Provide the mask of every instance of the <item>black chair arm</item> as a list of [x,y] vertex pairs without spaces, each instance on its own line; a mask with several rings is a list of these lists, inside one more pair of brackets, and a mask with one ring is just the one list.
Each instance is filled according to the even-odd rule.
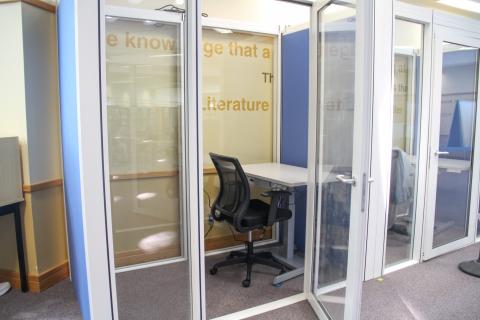
[[261,194],[262,196],[271,198],[271,203],[268,216],[267,222],[267,226],[272,226],[277,220],[277,213],[280,208],[284,208],[285,207],[285,203],[287,203],[287,209],[288,207],[288,198],[292,193],[288,191],[284,190],[270,190]]

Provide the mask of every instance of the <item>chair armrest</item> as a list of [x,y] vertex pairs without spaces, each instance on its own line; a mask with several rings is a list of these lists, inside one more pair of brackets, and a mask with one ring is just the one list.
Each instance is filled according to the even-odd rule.
[[292,193],[286,190],[281,190],[274,189],[261,193],[262,196],[267,197],[272,197],[279,194],[284,195],[288,195],[289,197]]
[[277,220],[277,213],[280,208],[284,208],[285,207],[285,203],[287,203],[287,209],[288,207],[288,198],[292,193],[288,191],[284,190],[270,190],[261,194],[262,196],[269,197],[271,198],[271,202],[267,221],[267,226],[272,226]]

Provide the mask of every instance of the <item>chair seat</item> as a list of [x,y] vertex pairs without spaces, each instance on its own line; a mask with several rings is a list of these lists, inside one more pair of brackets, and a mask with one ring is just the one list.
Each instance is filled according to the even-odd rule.
[[[262,228],[267,224],[269,209],[270,211],[270,205],[261,200],[257,199],[251,199],[250,203],[246,213],[241,222],[243,227],[256,228]],[[292,214],[290,210],[286,209],[279,208],[277,211],[277,218],[275,222],[286,220],[291,218]]]

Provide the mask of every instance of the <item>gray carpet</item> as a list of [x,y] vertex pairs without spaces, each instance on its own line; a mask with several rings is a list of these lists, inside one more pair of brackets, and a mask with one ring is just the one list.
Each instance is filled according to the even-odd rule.
[[[463,274],[456,268],[459,262],[476,258],[480,245],[475,245],[408,268],[385,276],[383,283],[375,280],[366,282],[363,289],[362,310],[361,318],[365,320],[406,320],[410,319],[423,320],[480,320],[480,279]],[[146,319],[186,319],[187,286],[189,279],[179,263],[173,265],[119,274],[117,282],[121,319],[137,320]],[[270,269],[256,266],[252,281],[252,286],[248,289],[240,287],[244,272],[243,267],[223,269],[215,276],[206,275],[208,314],[210,318],[280,299],[301,292],[303,277],[289,282],[279,288],[271,287],[270,282],[274,274]],[[81,319],[79,308],[75,300],[72,284],[66,280],[40,294],[22,293],[18,290],[12,290],[0,298],[0,319],[5,320],[33,319],[40,320]],[[315,315],[306,301],[250,318],[252,320],[315,319]],[[224,257],[218,256],[207,258],[207,266]]]
[[0,298],[0,319],[5,320],[48,320],[82,320],[80,310],[75,297],[72,283],[68,280],[65,280],[60,283],[48,289],[41,293],[23,293],[17,289],[12,290]]
[[188,264],[183,262],[145,269],[119,273],[116,278],[118,306],[120,320],[140,320],[163,319],[188,319],[190,301],[189,288],[189,274],[187,269]]
[[[212,276],[207,271],[206,281],[207,318],[213,318],[278,300],[284,298],[303,292],[303,276],[291,280],[286,282],[280,287],[276,287],[272,286],[273,277],[278,274],[278,270],[254,264],[250,288],[243,288],[241,282],[244,278],[246,273],[246,267],[242,265],[221,268],[216,275]],[[213,264],[224,259],[225,255],[219,255],[206,258],[206,267],[208,271]]]
[[372,280],[365,283],[363,287],[362,309],[361,318],[367,320],[382,320],[386,319],[393,320],[406,320],[411,319],[424,320],[480,320],[480,279],[465,274],[458,270],[458,263],[465,260],[471,260],[478,257],[479,245],[474,245],[469,247],[393,273],[385,276],[383,282]]
[[[162,309],[162,319],[186,319],[188,310],[185,306],[189,304],[188,284],[189,280],[186,268],[187,263],[177,263],[168,265],[152,268],[121,273],[117,275],[117,288],[120,319],[149,320]],[[274,269],[256,265],[253,268],[252,280],[250,288],[243,288],[241,282],[245,278],[246,267],[242,265],[221,268],[216,275],[212,276],[208,271],[213,264],[224,259],[226,255],[217,255],[206,258],[206,289],[207,317],[212,318],[224,315],[277,300],[300,293],[303,289],[303,277],[299,277],[284,284],[280,287],[275,287],[271,284],[274,276],[279,273]]]

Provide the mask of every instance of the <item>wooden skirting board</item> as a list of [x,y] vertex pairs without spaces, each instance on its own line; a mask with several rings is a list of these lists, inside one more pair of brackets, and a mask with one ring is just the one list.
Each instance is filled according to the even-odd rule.
[[[38,293],[43,291],[51,287],[69,277],[69,264],[67,261],[62,264],[47,271],[39,275],[28,275],[28,288],[30,292]],[[13,288],[20,288],[20,277],[18,272],[0,269],[0,282],[9,281]]]
[[37,183],[30,185],[23,185],[23,192],[28,193],[30,193],[47,189],[59,186],[62,186],[64,180],[60,179],[56,179],[54,180],[53,180]]
[[[173,171],[158,171],[146,172],[130,173],[126,173],[110,174],[110,181],[131,180],[147,179],[156,178],[175,177],[179,176],[179,170]],[[203,169],[203,173],[206,175],[216,174],[216,168],[206,167]]]
[[[174,177],[179,175],[179,171],[158,171],[154,172],[137,173],[121,174],[114,174],[109,178],[113,181],[120,180],[129,180],[148,179],[153,178]],[[28,185],[23,185],[23,192],[30,193],[47,189],[63,185],[63,179],[55,179]],[[215,168],[204,168],[204,174],[208,175],[211,174],[216,174]]]
[[[247,239],[247,234],[236,234],[234,239],[233,235],[228,235],[219,237],[209,238],[205,239],[205,250],[208,251],[221,249],[239,245],[243,244]],[[257,241],[263,239],[267,240],[272,238],[272,231],[270,227],[268,230],[267,228],[264,235],[263,232],[264,231],[256,230],[253,232],[253,239]]]
[[171,258],[179,256],[181,251],[179,246],[171,246],[162,249],[157,252],[153,253],[148,253],[144,251],[139,249],[135,250],[131,250],[120,252],[115,254],[115,267],[121,267],[143,263]]
[[[178,257],[180,256],[180,246],[172,246],[170,247],[164,248],[155,253],[148,253],[139,249],[120,252],[115,254],[115,267],[121,267],[143,263]],[[217,237],[205,239],[205,250],[208,251],[221,249],[240,245],[247,240],[247,236],[243,234],[236,234],[235,238],[231,235]],[[262,231],[255,230],[253,236],[255,240],[270,239],[272,238],[272,230],[270,228],[265,231],[265,235]]]

